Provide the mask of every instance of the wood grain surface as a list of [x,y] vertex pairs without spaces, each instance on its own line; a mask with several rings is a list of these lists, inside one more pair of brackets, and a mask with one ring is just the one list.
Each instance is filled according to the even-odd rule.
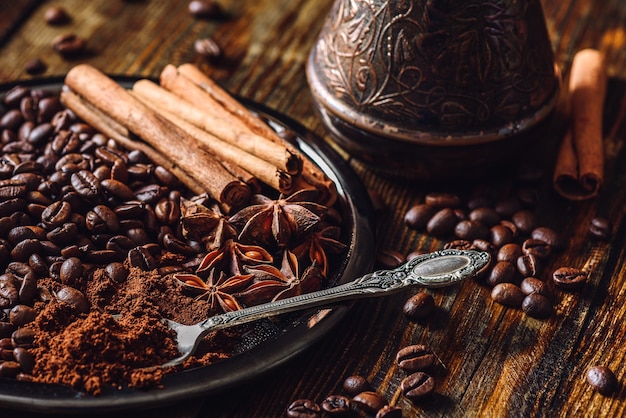
[[[623,219],[626,205],[626,155],[623,148],[626,131],[626,3],[622,0],[543,0],[544,12],[558,63],[566,79],[575,51],[591,46],[606,53],[610,79],[604,121],[606,168],[606,182],[598,199],[581,202],[564,201],[553,192],[550,182],[555,153],[562,132],[557,122],[538,133],[538,141],[519,156],[519,161],[530,161],[544,169],[543,179],[532,188],[539,197],[535,208],[541,223],[561,232],[567,245],[544,265],[544,276],[558,266],[582,267],[589,272],[589,283],[579,292],[559,292],[555,317],[540,321],[491,301],[489,289],[478,281],[432,292],[439,309],[426,323],[409,323],[400,310],[409,292],[383,299],[358,301],[337,328],[287,365],[220,394],[151,409],[116,413],[116,417],[283,417],[288,404],[301,397],[321,401],[329,394],[340,393],[343,380],[354,373],[367,377],[378,392],[403,409],[404,416],[568,417],[577,416],[626,416],[626,224]],[[28,60],[38,56],[49,66],[43,76],[64,75],[72,66],[84,61],[110,74],[156,77],[166,64],[196,63],[230,91],[264,104],[300,122],[315,133],[329,139],[312,106],[304,69],[307,57],[333,1],[329,0],[263,0],[251,1],[219,0],[228,16],[220,20],[202,20],[190,16],[186,1],[122,0],[92,1],[67,0],[41,3],[23,20],[15,13],[5,14],[6,2],[0,7],[4,28],[16,22],[0,46],[0,83],[30,79],[23,67]],[[517,159],[490,179],[466,180],[436,184],[380,177],[342,151],[366,186],[380,196],[387,209],[378,216],[378,246],[406,254],[415,250],[437,250],[445,242],[405,227],[403,220],[404,212],[430,191],[451,191],[466,197],[484,193],[496,198],[516,192]],[[399,348],[414,343],[430,343],[440,360],[433,374],[437,382],[436,393],[428,402],[413,404],[402,396],[399,386],[404,375],[393,362]],[[609,398],[593,392],[585,380],[586,369],[595,364],[609,365],[621,382],[619,391]],[[88,53],[68,61],[54,52],[50,44],[55,36],[69,31],[87,39]],[[194,53],[193,42],[201,37],[212,37],[223,47],[224,58],[214,65]],[[615,229],[609,242],[590,239],[587,229],[591,219],[598,214],[609,218]],[[42,18],[46,9],[53,4],[65,7],[73,19],[64,26],[47,26]],[[0,410],[1,417],[27,416],[20,411]]]

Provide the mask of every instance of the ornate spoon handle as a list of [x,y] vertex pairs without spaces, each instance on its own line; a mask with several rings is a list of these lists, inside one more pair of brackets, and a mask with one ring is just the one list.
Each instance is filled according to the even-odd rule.
[[414,285],[430,288],[441,287],[453,284],[475,275],[488,264],[490,257],[488,253],[473,251],[450,249],[435,252],[419,256],[392,270],[382,270],[367,274],[351,282],[314,292],[300,295],[223,314],[212,317],[197,325],[207,332],[242,324],[266,317],[307,308],[325,306],[346,300],[376,296],[388,295]]

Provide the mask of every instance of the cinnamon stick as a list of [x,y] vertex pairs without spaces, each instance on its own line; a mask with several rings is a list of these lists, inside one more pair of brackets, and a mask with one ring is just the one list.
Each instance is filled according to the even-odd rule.
[[293,193],[291,176],[280,170],[274,165],[223,140],[200,128],[189,120],[193,120],[203,124],[203,114],[195,107],[181,98],[166,90],[149,80],[144,79],[133,83],[132,92],[137,98],[145,103],[150,103],[159,113],[198,140],[202,147],[225,161],[238,165],[274,189],[286,194]]
[[259,135],[264,137],[271,141],[290,147],[291,152],[301,156],[303,163],[301,178],[297,178],[296,181],[300,185],[296,188],[302,188],[315,187],[321,194],[321,200],[328,205],[332,205],[336,201],[337,195],[336,185],[311,161],[303,155],[290,143],[279,135],[273,130],[263,121],[227,92],[220,87],[209,77],[198,68],[192,64],[183,64],[178,67],[178,72],[192,81],[203,89],[214,101],[218,103],[235,116],[245,125],[251,130]]
[[572,63],[569,82],[571,113],[569,128],[562,142],[557,158],[553,179],[554,188],[562,196],[571,200],[582,200],[596,197],[602,185],[604,160],[602,125],[603,106],[606,93],[607,78],[605,64],[605,57],[601,52],[593,49],[583,49],[576,54]]
[[[266,138],[258,135],[239,122],[238,118],[232,114],[217,102],[194,82],[179,74],[175,66],[167,65],[163,70],[160,76],[160,83],[162,87],[201,110],[204,116],[204,122],[200,120],[188,120],[191,122],[229,143],[249,153],[256,155],[275,166],[281,171],[294,175],[299,174],[302,168],[302,162],[301,157],[283,145],[270,141]],[[183,115],[182,111],[179,116]]]
[[124,88],[92,66],[85,64],[79,64],[71,69],[66,75],[65,84],[87,103],[119,124],[173,161],[214,198],[228,207],[241,207],[247,202],[251,194],[250,188],[227,171],[214,157],[204,150],[198,149],[198,145],[194,138],[162,116],[146,106],[127,92]]

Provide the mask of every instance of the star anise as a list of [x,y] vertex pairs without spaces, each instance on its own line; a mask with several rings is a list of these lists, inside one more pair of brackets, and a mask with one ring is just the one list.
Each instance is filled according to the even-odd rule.
[[194,298],[197,300],[205,299],[209,303],[211,311],[218,313],[220,312],[228,312],[242,309],[242,305],[233,294],[243,289],[250,283],[253,278],[252,274],[227,276],[224,272],[213,271],[206,282],[196,275],[189,273],[176,273],[172,276],[177,280],[182,283],[185,288],[200,293]]
[[245,271],[254,276],[253,283],[244,290],[235,295],[247,304],[255,304],[265,302],[269,300],[277,300],[314,291],[320,289],[324,279],[318,266],[314,263],[305,270],[300,277],[298,267],[298,258],[291,252],[285,249],[280,269],[272,265],[263,265],[244,267]]
[[328,260],[327,253],[339,254],[346,249],[347,245],[339,241],[340,232],[340,228],[336,226],[324,226],[318,230],[307,235],[303,243],[293,249],[294,254],[301,260],[307,255],[311,263],[315,262],[319,267],[323,275],[327,278],[328,268]]
[[277,245],[282,248],[286,247],[303,236],[320,221],[323,214],[327,208],[315,202],[320,193],[313,189],[303,189],[287,197],[281,195],[278,199],[274,200],[259,194],[253,196],[250,205],[240,210],[229,219],[232,224],[241,228],[238,240],[261,245]]
[[196,201],[192,200],[181,199],[181,221],[182,231],[185,238],[203,243],[207,251],[211,251],[220,247],[228,240],[236,237],[238,232],[234,226],[228,221],[228,217],[223,214],[217,205],[212,205],[208,207]]
[[203,258],[196,270],[196,273],[201,276],[212,273],[215,270],[231,275],[238,275],[242,274],[242,267],[246,265],[253,265],[273,262],[273,257],[269,252],[260,246],[243,244],[230,239],[224,243],[221,247],[210,252]]

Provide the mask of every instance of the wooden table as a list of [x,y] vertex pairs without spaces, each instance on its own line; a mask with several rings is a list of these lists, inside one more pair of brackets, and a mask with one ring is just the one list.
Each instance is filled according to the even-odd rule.
[[[551,258],[547,270],[563,265],[582,266],[590,272],[589,282],[581,292],[560,293],[555,317],[540,321],[492,302],[489,289],[477,282],[468,282],[459,287],[432,292],[439,309],[427,323],[409,323],[400,309],[410,292],[383,299],[358,302],[339,326],[291,363],[239,387],[217,395],[146,410],[114,414],[119,417],[220,417],[281,416],[294,399],[305,398],[321,401],[329,394],[340,393],[343,379],[355,373],[369,378],[375,389],[404,410],[404,416],[621,416],[626,415],[625,386],[610,398],[595,393],[585,381],[586,369],[594,363],[610,366],[622,383],[626,385],[626,268],[624,208],[626,204],[626,156],[622,147],[626,129],[626,3],[621,0],[542,0],[558,64],[567,76],[574,52],[585,47],[596,47],[607,53],[610,82],[604,127],[607,156],[605,188],[597,199],[576,203],[557,198],[550,185],[555,138],[546,138],[539,155],[546,164],[537,212],[543,224],[557,228],[566,239],[566,249]],[[167,63],[195,62],[229,90],[280,111],[323,137],[327,135],[311,104],[303,66],[333,1],[329,0],[274,0],[238,1],[220,0],[230,18],[220,21],[195,19],[187,10],[187,1],[94,1],[60,0],[73,19],[66,26],[46,26],[43,15],[51,3],[34,1],[2,2],[0,6],[0,83],[32,78],[23,71],[26,61],[39,56],[48,66],[43,76],[62,76],[78,62],[87,62],[111,74],[156,77]],[[403,223],[404,211],[430,191],[454,189],[453,185],[398,181],[377,176],[354,160],[350,162],[364,184],[380,196],[388,209],[378,218],[380,248],[390,248],[405,254],[416,249],[431,250],[441,248],[444,242],[408,229]],[[417,342],[430,343],[442,362],[435,374],[437,381],[436,395],[428,402],[414,405],[401,395],[399,385],[403,375],[393,363],[398,348]],[[69,60],[63,59],[51,49],[50,42],[56,35],[70,31],[88,40],[88,54]],[[212,36],[223,48],[224,57],[218,64],[210,65],[193,51],[196,38]],[[609,218],[615,229],[610,242],[590,240],[586,230],[590,220],[598,213]],[[462,187],[508,189],[514,182],[506,171],[497,182],[476,182]],[[18,411],[0,410],[2,417],[25,416]]]

